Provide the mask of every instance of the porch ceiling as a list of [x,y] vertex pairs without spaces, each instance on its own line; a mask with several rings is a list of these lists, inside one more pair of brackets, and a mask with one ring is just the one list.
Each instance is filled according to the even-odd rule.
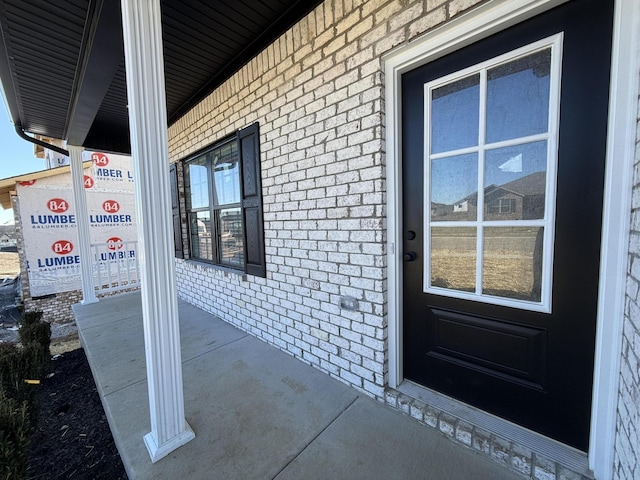
[[[72,145],[81,145],[86,148],[125,153],[130,152],[120,1],[111,0],[0,0],[0,76],[10,117],[15,125],[30,133],[65,139]],[[167,111],[169,125],[175,121],[299,19],[318,5],[321,0],[161,0],[162,5]]]

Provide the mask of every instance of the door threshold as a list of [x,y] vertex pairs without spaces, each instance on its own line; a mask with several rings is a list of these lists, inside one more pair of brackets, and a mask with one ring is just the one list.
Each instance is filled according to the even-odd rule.
[[485,455],[511,469],[534,478],[546,478],[545,473],[551,478],[594,479],[588,465],[588,457],[586,453],[444,395],[405,379],[396,389],[387,388],[385,392],[385,402],[390,406],[438,430],[454,441]]

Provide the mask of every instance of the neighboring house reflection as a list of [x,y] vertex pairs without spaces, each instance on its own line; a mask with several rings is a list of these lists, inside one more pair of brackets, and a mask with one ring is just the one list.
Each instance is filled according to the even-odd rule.
[[[544,217],[545,194],[546,184],[546,172],[542,171],[530,174],[502,185],[491,184],[484,189],[484,220],[521,220],[540,219]],[[433,221],[451,221],[476,220],[478,199],[477,192],[451,204],[431,202],[431,216]]]

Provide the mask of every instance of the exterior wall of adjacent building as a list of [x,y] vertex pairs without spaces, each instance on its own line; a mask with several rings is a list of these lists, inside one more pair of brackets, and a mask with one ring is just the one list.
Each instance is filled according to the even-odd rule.
[[53,294],[40,297],[32,297],[29,282],[24,243],[22,220],[20,209],[19,196],[12,196],[12,207],[14,214],[14,221],[16,228],[17,242],[19,258],[20,262],[22,298],[24,311],[39,311],[43,312],[43,320],[53,324],[66,324],[74,321],[73,314],[71,308],[72,305],[82,300],[82,292],[78,290]]
[[[387,303],[384,96],[384,75],[382,55],[474,7],[481,0],[381,0],[357,1],[327,0],[252,60],[169,129],[170,162],[180,162],[201,149],[254,122],[259,122],[265,229],[267,278],[254,277],[189,260],[182,168],[178,168],[185,259],[176,259],[179,296],[327,373],[399,409],[481,453],[486,454],[527,476],[533,472],[560,478],[583,478],[554,465],[546,466],[544,458],[496,436],[388,391]],[[634,198],[616,442],[614,478],[634,479],[640,470],[636,465],[640,455],[640,373],[640,153],[636,153]],[[358,299],[357,312],[340,309],[342,295]]]
[[[29,215],[34,213],[33,208],[20,192],[20,187],[16,185],[17,194],[11,196],[11,203],[14,214],[15,234],[20,265],[20,279],[22,306],[25,312],[38,311],[43,313],[43,320],[58,325],[70,323],[74,321],[72,306],[83,300],[82,289],[73,287],[74,278],[69,277],[69,281],[64,286],[72,290],[42,294],[31,288],[29,268],[27,267],[29,247],[25,247],[25,236],[30,235],[24,231],[29,229]],[[116,189],[118,188],[108,190],[110,198],[116,198],[131,211],[134,207],[132,201],[133,193],[129,197]],[[120,225],[116,231],[121,235],[128,234],[124,241],[129,241],[132,235],[135,239],[135,228],[128,225]],[[97,297],[101,298],[123,292],[136,290],[140,287],[137,281],[132,288],[123,288],[114,291],[106,292],[99,290]],[[32,247],[34,243],[43,242],[45,237],[39,233],[31,232]],[[90,213],[99,214],[105,213],[95,208],[95,200]],[[46,197],[51,190],[42,189]],[[104,239],[113,230],[108,230],[106,235],[102,234]],[[66,178],[67,173],[60,173],[61,178]],[[41,181],[55,177],[45,176]],[[61,282],[67,281],[63,276]],[[71,281],[73,286],[68,286]],[[129,231],[133,228],[133,234]],[[54,186],[53,191],[57,191]],[[57,190],[59,195],[61,190]],[[79,285],[76,280],[75,285]],[[104,188],[101,183],[100,187]]]
[[624,320],[618,409],[614,467],[615,478],[629,480],[640,477],[640,406],[640,99],[638,99],[638,115],[634,169],[629,258]]

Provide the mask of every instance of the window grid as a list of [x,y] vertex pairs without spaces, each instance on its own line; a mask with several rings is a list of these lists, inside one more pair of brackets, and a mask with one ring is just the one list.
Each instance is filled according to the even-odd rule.
[[[551,304],[551,283],[553,256],[553,241],[555,213],[555,184],[559,106],[559,85],[562,33],[482,63],[436,80],[425,85],[425,158],[424,201],[425,243],[424,288],[425,292],[539,311],[550,312]],[[551,50],[551,60],[548,119],[546,132],[498,141],[490,143],[486,142],[487,108],[487,72],[492,68],[547,49]],[[540,219],[519,220],[487,220],[483,218],[487,212],[485,204],[485,182],[486,152],[498,149],[535,143],[546,140],[547,152],[547,161],[544,217]],[[540,303],[493,296],[483,293],[483,274],[485,227],[521,227],[542,228],[544,233],[542,274],[543,278]],[[478,145],[431,154],[431,92],[435,89],[474,74],[480,74]],[[440,221],[431,219],[431,161],[464,154],[477,154],[478,169],[477,176],[477,210],[475,220],[459,221]],[[464,227],[476,229],[476,252],[475,293],[447,289],[431,283],[431,245],[432,227]],[[514,203],[509,200],[510,210]]]
[[[240,193],[240,166],[237,137],[217,143],[205,152],[185,162],[187,195],[190,235],[192,258],[236,269],[244,267],[244,248],[242,240],[244,229],[242,217],[242,205],[239,197]],[[189,167],[203,161],[207,169],[208,196],[208,205],[194,208],[191,206],[190,173]],[[218,155],[218,163],[225,161],[235,162],[236,175],[234,185],[227,185],[230,189],[225,189],[223,183],[218,184],[216,180],[216,155]],[[208,212],[209,224],[208,229],[203,229],[198,218],[201,212]],[[224,212],[237,211],[230,220]],[[231,257],[226,254],[229,250],[235,251]],[[230,202],[225,200],[233,197],[238,201]],[[222,175],[222,183],[226,179]],[[226,231],[222,227],[229,227]],[[225,170],[219,167],[218,171]]]

